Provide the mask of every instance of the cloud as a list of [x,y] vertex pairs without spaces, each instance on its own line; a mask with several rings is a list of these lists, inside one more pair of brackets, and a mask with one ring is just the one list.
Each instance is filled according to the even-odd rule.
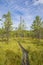
[[[30,28],[30,26],[33,20],[33,17],[36,16],[36,14],[40,14],[41,11],[43,11],[43,8],[39,9],[42,10],[39,12],[39,10],[38,10],[39,8],[36,7],[35,9],[32,5],[38,5],[38,4],[43,4],[43,0],[32,0],[30,1],[28,0],[27,1],[25,0],[25,1],[24,0],[4,0],[3,2],[4,2],[4,5],[2,3],[0,7],[0,16],[1,16],[9,11],[11,12],[12,21],[13,21],[13,27],[15,27],[18,26],[20,20],[20,16],[22,16],[24,19],[28,28]],[[22,4],[21,1],[23,1]],[[33,1],[33,4],[32,4],[32,1]],[[3,9],[3,8],[5,8]],[[5,1],[5,2],[4,1]],[[24,5],[24,6],[23,6]],[[41,15],[42,15],[42,14]]]
[[25,5],[28,6],[29,2],[27,1],[25,1]]
[[29,30],[33,20],[33,16],[29,14],[25,14],[24,16],[23,14],[23,17],[25,21],[28,31]]
[[[16,8],[15,5],[12,5],[12,7],[11,7],[11,12],[14,12],[14,13],[12,13],[14,16],[13,17],[14,20],[13,20],[13,27],[16,27],[16,24],[17,24],[17,27],[20,21],[20,16],[22,16],[24,19],[26,23],[26,25],[29,28],[32,22],[32,18],[33,16],[30,14],[29,9],[28,7],[26,8],[26,7],[22,7],[16,4]],[[22,15],[17,13],[16,11],[21,12],[22,13]],[[27,3],[26,5],[28,5]],[[16,12],[16,13],[15,13]]]
[[33,5],[43,4],[43,0],[33,0]]
[[[20,21],[20,16],[22,16],[26,23],[27,29],[30,29],[31,24],[33,19],[32,20],[33,16],[30,14],[28,6],[27,8],[22,7],[18,5],[15,6],[17,7],[12,6],[14,7],[13,10],[14,12],[14,10],[17,11],[21,12],[22,14],[23,15],[15,13],[14,15],[14,19],[15,23],[13,25],[15,28],[17,23],[17,28]],[[28,5],[27,3],[26,6]]]

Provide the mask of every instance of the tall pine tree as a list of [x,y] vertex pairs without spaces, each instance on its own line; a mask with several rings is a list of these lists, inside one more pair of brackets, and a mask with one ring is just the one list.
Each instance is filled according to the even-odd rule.
[[12,24],[10,12],[8,12],[8,13],[3,15],[4,19],[5,17],[4,27],[6,36],[7,42],[8,44],[10,37],[10,33],[12,28]]

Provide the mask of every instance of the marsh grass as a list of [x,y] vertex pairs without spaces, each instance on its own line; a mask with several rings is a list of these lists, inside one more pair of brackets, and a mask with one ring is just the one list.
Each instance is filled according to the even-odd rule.
[[[19,41],[24,48],[28,51],[28,56],[30,64],[31,65],[43,65],[43,40],[41,40],[41,42],[39,46],[37,46],[38,42],[36,45],[35,41],[36,42],[38,41],[36,41],[32,39],[30,40],[31,39],[21,38],[23,39],[17,38],[15,41],[14,39],[10,39],[9,44],[6,44],[6,42],[2,42],[4,43],[0,42],[0,65],[20,65],[21,63],[22,53],[21,49],[18,44],[16,40],[19,40]],[[34,41],[34,43],[32,43],[33,41]]]

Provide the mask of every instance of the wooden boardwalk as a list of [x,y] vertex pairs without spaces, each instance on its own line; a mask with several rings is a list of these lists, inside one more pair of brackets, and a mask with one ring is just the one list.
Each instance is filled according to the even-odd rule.
[[21,65],[30,65],[29,62],[28,55],[28,51],[25,49],[23,47],[18,40],[18,45],[19,45],[22,51],[22,56]]

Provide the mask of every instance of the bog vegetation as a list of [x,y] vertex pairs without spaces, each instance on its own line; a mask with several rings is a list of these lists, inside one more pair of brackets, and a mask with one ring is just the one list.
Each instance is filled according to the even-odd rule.
[[[3,15],[2,18],[3,19],[0,19],[0,22],[2,22],[2,27],[0,29],[0,65],[21,65],[22,52],[20,46],[19,48],[18,42],[17,42],[18,40],[23,47],[24,48],[28,51],[28,56],[29,60],[28,60],[30,65],[43,65],[43,22],[39,16],[36,16],[36,17],[32,24],[30,28],[30,30],[26,30],[26,26],[24,18],[23,20],[21,16],[20,18],[20,22],[17,28],[16,27],[14,31],[14,28],[12,26],[13,24],[11,18],[10,12],[8,12],[8,13]],[[3,20],[4,18],[4,21],[1,20]],[[16,40],[17,40],[17,41],[16,41]]]

